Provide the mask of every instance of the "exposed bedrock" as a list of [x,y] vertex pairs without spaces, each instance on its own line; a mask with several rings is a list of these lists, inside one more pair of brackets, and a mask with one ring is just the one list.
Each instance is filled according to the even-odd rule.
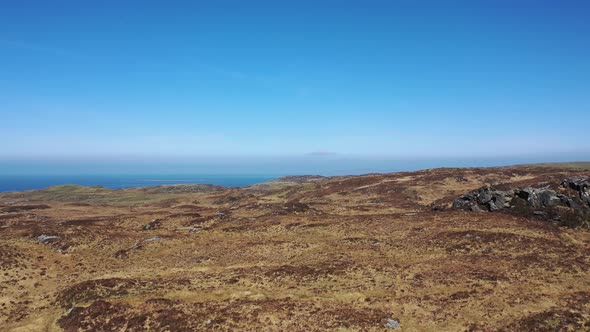
[[493,187],[484,187],[457,198],[453,203],[453,207],[473,211],[502,211],[525,215],[530,215],[552,220],[557,224],[574,227],[590,226],[590,178],[586,176],[578,176],[565,179],[561,184],[544,183],[542,187],[529,187],[504,190],[500,190]]

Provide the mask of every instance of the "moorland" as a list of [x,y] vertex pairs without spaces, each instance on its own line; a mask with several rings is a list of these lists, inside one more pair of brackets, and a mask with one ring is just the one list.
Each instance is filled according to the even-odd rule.
[[291,176],[243,188],[228,188],[206,185],[179,185],[118,189],[66,185],[31,191],[0,194],[0,331],[178,331],[213,330],[368,331],[590,331],[590,235],[585,193],[588,193],[589,163],[575,163],[483,168],[445,168],[408,172],[333,177]]

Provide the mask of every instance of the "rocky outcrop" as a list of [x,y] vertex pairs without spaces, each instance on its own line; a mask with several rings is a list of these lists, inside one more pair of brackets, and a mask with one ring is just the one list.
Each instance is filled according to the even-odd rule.
[[586,176],[578,176],[567,179],[562,182],[562,185],[571,189],[578,192],[579,198],[590,206],[590,177]]
[[566,179],[560,184],[553,185],[549,183],[543,183],[541,187],[529,187],[504,190],[500,190],[493,187],[484,187],[457,198],[453,203],[454,208],[472,211],[502,211],[547,218],[558,224],[576,227],[590,225],[590,179],[586,176],[579,176]]
[[476,191],[467,194],[455,200],[453,204],[454,207],[468,209],[474,211],[496,211],[508,207],[515,193],[498,190],[492,187],[483,187]]

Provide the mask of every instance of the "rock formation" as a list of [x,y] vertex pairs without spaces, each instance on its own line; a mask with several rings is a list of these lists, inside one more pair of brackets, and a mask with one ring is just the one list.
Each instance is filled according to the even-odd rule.
[[554,185],[558,190],[551,189],[552,183],[542,183],[543,187],[529,187],[504,190],[500,190],[493,187],[484,187],[457,198],[453,203],[453,207],[473,211],[503,211],[543,217],[552,220],[557,224],[576,227],[590,225],[590,178],[586,176],[578,176],[565,179],[560,185]]

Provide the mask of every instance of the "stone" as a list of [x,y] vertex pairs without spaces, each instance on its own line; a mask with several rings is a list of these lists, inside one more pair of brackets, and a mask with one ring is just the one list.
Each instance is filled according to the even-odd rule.
[[477,204],[472,204],[474,205],[471,205],[469,209],[471,210],[469,211],[478,212],[484,212],[484,210],[480,208]]
[[569,190],[554,190],[549,188],[556,183],[542,183],[543,187],[532,187],[518,188],[505,191],[486,186],[463,195],[453,201],[453,208],[477,212],[488,211],[492,212],[503,211],[514,213],[521,215],[537,216],[554,220],[556,225],[565,225],[569,227],[575,227],[579,226],[590,227],[590,177],[584,176],[579,176],[566,179],[560,184]]
[[38,236],[37,237],[37,241],[41,243],[46,244],[54,241],[60,238],[59,236],[53,235],[42,234]]
[[391,329],[397,329],[401,327],[401,325],[399,321],[395,319],[389,318],[386,321],[385,326],[386,328]]
[[543,206],[548,207],[559,205],[561,203],[561,199],[558,197],[556,192],[552,190],[544,190],[540,191],[539,196],[540,202]]
[[562,205],[564,205],[573,209],[579,209],[581,205],[574,200],[569,197],[562,195],[560,198]]
[[590,188],[590,177],[586,176],[576,176],[563,180],[562,185],[569,188],[580,192],[585,190],[584,189]]
[[499,191],[492,193],[492,198],[490,202],[488,202],[489,210],[492,211],[497,211],[503,209],[505,206],[506,199],[505,198],[505,193],[500,191]]
[[502,208],[503,210],[503,204],[500,206],[498,206],[496,202],[492,201],[488,202],[488,207],[489,211],[493,211],[492,212],[501,210]]
[[481,189],[480,190],[477,197],[478,197],[478,202],[482,204],[485,204],[492,200],[492,189],[488,187]]
[[590,207],[590,177],[586,176],[577,176],[565,179],[562,183],[562,186],[573,190],[577,192],[580,199],[582,203]]
[[460,208],[465,206],[469,201],[469,199],[466,199],[465,195],[464,197],[456,199],[453,202],[453,207],[456,208]]
[[522,189],[516,194],[520,197],[526,200],[529,204],[530,205],[536,207],[540,205],[539,194],[539,190],[531,187],[527,187]]

